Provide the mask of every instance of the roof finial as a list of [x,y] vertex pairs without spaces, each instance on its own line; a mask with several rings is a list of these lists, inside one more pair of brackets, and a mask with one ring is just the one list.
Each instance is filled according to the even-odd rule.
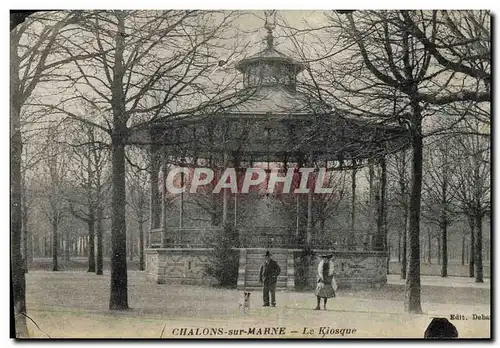
[[[275,19],[275,10],[266,10],[265,12],[264,10],[265,16],[265,23],[264,27],[267,29],[267,33],[268,33],[266,38],[267,44],[267,49],[269,50],[273,49],[273,30],[275,27],[275,23],[274,25]],[[273,23],[270,22],[269,17],[271,16],[274,15],[273,22]]]

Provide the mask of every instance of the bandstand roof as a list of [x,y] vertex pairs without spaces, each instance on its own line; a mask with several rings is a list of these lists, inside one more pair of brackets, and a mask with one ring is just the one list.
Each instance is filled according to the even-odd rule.
[[131,143],[144,144],[162,144],[171,146],[173,152],[200,157],[228,151],[243,161],[295,161],[300,154],[312,154],[319,160],[359,163],[363,160],[399,151],[409,146],[409,135],[406,128],[371,118],[363,119],[346,115],[334,110],[328,105],[296,90],[296,75],[303,70],[303,65],[294,59],[276,50],[273,45],[272,33],[268,28],[267,49],[238,62],[236,68],[244,74],[244,88],[236,93],[224,97],[206,108],[197,108],[205,111],[178,120],[167,117],[160,119],[147,129],[136,133],[131,138]]
[[223,113],[227,115],[279,115],[292,118],[302,115],[308,115],[322,113],[328,113],[331,108],[327,105],[308,97],[304,94],[295,91],[282,86],[263,86],[254,90],[246,97],[241,98],[241,96],[237,95],[225,101],[221,108]]
[[268,47],[264,50],[259,52],[254,55],[245,58],[236,64],[236,69],[244,73],[248,66],[253,63],[258,63],[263,60],[270,61],[275,61],[281,63],[285,63],[289,64],[294,67],[297,73],[304,69],[304,65],[298,61],[293,58],[286,55],[280,52],[272,46]]

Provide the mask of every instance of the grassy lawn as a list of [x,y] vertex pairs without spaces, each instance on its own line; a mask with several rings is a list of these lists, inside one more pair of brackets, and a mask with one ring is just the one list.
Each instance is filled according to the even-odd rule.
[[[66,261],[59,257],[58,263],[59,269],[61,271],[86,271],[88,268],[88,258],[84,257],[71,257],[69,261]],[[35,258],[31,264],[28,270],[35,270],[52,271],[52,258]],[[139,269],[139,258],[135,257],[132,261],[127,257],[127,270],[138,271]],[[110,258],[103,258],[103,270],[110,270]]]
[[[86,257],[71,257],[69,262],[59,259],[59,267],[61,271],[86,271],[88,267],[88,261]],[[469,271],[469,265],[461,265],[457,260],[450,260],[448,267],[448,275],[453,276],[468,277]],[[36,270],[41,270],[52,271],[52,258],[35,258],[29,269]],[[421,275],[438,276],[440,275],[440,265],[436,262],[432,264],[421,263]],[[389,274],[400,274],[401,264],[394,260],[389,263]],[[127,269],[134,271],[139,271],[139,258],[135,257],[133,260],[127,259]],[[490,266],[486,261],[483,267],[484,277],[489,279],[490,275]],[[104,269],[110,269],[110,262],[109,258],[104,258],[103,265]]]
[[[454,260],[450,260],[448,267],[448,276],[469,277],[469,265],[462,265],[458,262]],[[437,263],[437,259],[435,262],[431,264],[426,263],[422,262],[420,265],[421,275],[440,276],[441,272],[441,265]],[[391,261],[389,265],[389,274],[400,274],[401,268],[401,264],[397,262]],[[485,278],[490,278],[490,267],[489,262],[484,262],[483,267],[483,274]]]
[[[147,281],[144,272],[130,271],[128,285],[130,311],[108,311],[109,289],[109,272],[102,276],[79,271],[54,272],[40,271],[31,271],[27,276],[28,315],[38,324],[41,330],[30,324],[33,336],[41,337],[85,337],[137,337],[200,338],[200,335],[186,336],[196,331],[184,331],[183,335],[178,334],[181,328],[193,329],[221,330],[222,334],[213,338],[233,337],[230,330],[247,330],[236,338],[279,337],[297,337],[321,338],[325,332],[320,333],[321,327],[356,329],[355,333],[343,336],[339,331],[326,334],[324,338],[375,337],[421,337],[431,317],[461,314],[472,317],[473,313],[490,315],[490,289],[448,288],[431,286],[422,288],[423,315],[411,315],[404,312],[403,303],[403,286],[389,285],[379,290],[339,291],[338,297],[330,301],[328,311],[314,311],[315,299],[313,293],[281,292],[277,294],[278,308],[261,308],[261,293],[253,291],[250,311],[246,315],[238,309],[240,293],[235,290],[173,284],[160,285]],[[453,321],[462,337],[490,337],[490,321]],[[276,336],[269,334],[259,336],[258,331],[247,333],[264,327],[285,327],[286,335]]]

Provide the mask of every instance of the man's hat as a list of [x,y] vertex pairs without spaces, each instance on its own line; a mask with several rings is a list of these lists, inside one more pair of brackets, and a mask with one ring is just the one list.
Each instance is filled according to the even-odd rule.
[[333,257],[333,254],[325,254],[320,257],[330,259]]
[[271,253],[268,251],[266,251],[265,256],[271,256]]

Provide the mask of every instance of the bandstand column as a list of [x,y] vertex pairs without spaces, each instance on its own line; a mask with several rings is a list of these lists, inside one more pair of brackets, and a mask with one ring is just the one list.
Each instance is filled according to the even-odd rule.
[[[183,227],[184,206],[184,192],[181,192],[180,194],[179,221],[179,229],[182,229]],[[181,183],[181,187],[184,187],[184,182],[185,178],[184,177],[184,172],[182,172],[180,173]],[[184,166],[185,161],[183,158],[181,161],[181,166]]]
[[307,218],[307,222],[306,233],[307,233],[306,237],[306,241],[308,245],[311,243],[312,235],[312,215],[313,195],[312,188],[310,188],[308,192],[308,197]]
[[[303,213],[302,209],[301,198],[302,194],[300,193],[295,193],[296,203],[296,242],[300,244],[304,243],[303,237],[304,239],[303,232],[304,225],[303,220]],[[299,169],[303,167],[304,163],[304,156],[301,153],[297,159],[297,169]],[[299,171],[299,177],[301,181],[302,179],[302,173],[301,175]]]
[[238,194],[239,193],[235,192],[234,197],[234,226],[236,229],[237,225],[237,212],[238,198]]
[[159,183],[158,176],[160,168],[158,156],[158,145],[152,145],[150,149],[151,162],[150,177],[150,228],[148,236],[148,246],[151,247],[151,231],[160,227],[159,210],[160,210],[159,201]]
[[298,194],[295,194],[296,200],[296,238],[298,239],[300,236],[300,194],[296,193]]
[[168,243],[167,218],[167,195],[166,180],[168,172],[167,163],[166,153],[162,151],[162,167],[161,165],[162,173],[162,208],[161,223],[162,229],[161,240],[161,244],[162,248],[166,248]]
[[356,162],[353,158],[352,163],[353,166],[352,170],[351,191],[352,197],[351,206],[352,204],[351,210],[352,208],[351,215],[351,230],[349,234],[346,239],[348,249],[352,249],[356,243],[355,239],[356,219],[356,187],[357,185],[356,178],[358,170],[356,167]]
[[[225,227],[227,222],[228,210],[228,189],[224,187],[223,192],[223,202],[222,221],[224,227]],[[223,157],[224,165],[224,170],[226,170],[228,166],[228,158],[227,151],[224,151]]]
[[375,198],[377,205],[377,229],[375,238],[373,246],[375,250],[382,251],[386,250],[386,209],[386,197],[387,175],[385,158],[382,158],[379,163],[380,175],[380,179],[377,192]]
[[[238,188],[234,194],[234,212],[233,210],[234,216],[234,225],[235,231],[237,226],[238,210]],[[239,182],[238,178],[243,172],[240,173],[241,164],[236,157],[235,155],[233,158],[233,164],[236,171],[237,187]]]
[[[306,241],[307,245],[310,245],[312,237],[312,229],[313,213],[312,209],[313,203],[313,189],[312,185],[313,184],[309,185],[308,195],[307,206],[307,215],[306,236]],[[309,165],[313,166],[313,156],[311,152],[309,160]],[[311,180],[308,181],[311,182]]]
[[375,177],[373,164],[370,158],[368,168],[369,180],[368,178],[369,190],[368,216],[369,222],[368,232],[366,235],[365,244],[365,248],[368,248],[368,246],[372,246],[373,233],[374,229],[374,185],[373,181]]
[[380,161],[381,173],[381,185],[380,200],[381,208],[380,208],[382,227],[381,225],[381,230],[383,245],[383,250],[388,251],[387,234],[387,206],[386,202],[387,180],[387,173],[386,160],[384,156]]

